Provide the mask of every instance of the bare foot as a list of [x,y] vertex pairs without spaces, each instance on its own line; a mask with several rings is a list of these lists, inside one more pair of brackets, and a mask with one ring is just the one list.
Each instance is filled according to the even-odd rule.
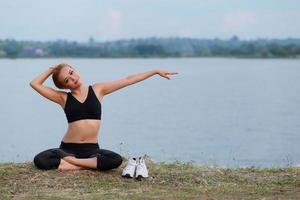
[[97,157],[85,158],[79,158],[81,159],[71,156],[67,156],[62,159],[63,160],[73,165],[74,165],[90,169],[97,169]]
[[66,161],[64,160],[62,158],[59,166],[58,169],[60,171],[76,170],[82,170],[87,168],[85,168],[80,166],[74,165],[70,163],[69,163]]

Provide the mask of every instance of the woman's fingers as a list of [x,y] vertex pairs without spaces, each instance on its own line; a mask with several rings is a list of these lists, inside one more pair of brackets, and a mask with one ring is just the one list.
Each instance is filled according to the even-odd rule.
[[175,72],[167,72],[164,74],[169,75],[175,75],[179,73]]
[[[179,73],[175,72],[167,72],[166,74],[166,78],[170,80],[171,76],[170,78],[170,75],[175,75]],[[169,76],[168,77],[168,75],[169,75]]]
[[173,75],[178,74],[177,72],[168,72],[169,75]]
[[169,80],[171,79],[171,75],[175,75],[179,73],[175,72],[171,72],[163,71],[163,70],[158,74],[165,78]]

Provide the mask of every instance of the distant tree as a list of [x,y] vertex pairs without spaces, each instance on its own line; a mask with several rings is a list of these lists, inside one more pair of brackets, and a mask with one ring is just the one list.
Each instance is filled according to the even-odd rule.
[[143,44],[139,45],[136,45],[134,48],[134,49],[137,53],[138,55],[143,56],[157,56],[164,55],[165,52],[164,51],[163,47],[159,45]]
[[21,51],[22,49],[22,47],[20,43],[14,40],[5,40],[4,44],[3,45],[3,50],[5,53],[7,57],[12,58],[16,58]]
[[90,36],[88,41],[90,45],[93,45],[95,43],[95,39],[91,36],[91,38]]
[[[9,57],[13,58],[18,57],[168,57],[207,57],[211,56],[230,57],[259,57],[263,58],[282,57],[300,57],[300,39],[295,39],[291,38],[285,39],[270,39],[272,40],[261,39],[253,40],[249,41],[241,40],[236,36],[234,36],[228,40],[223,40],[216,38],[211,40],[205,39],[181,38],[176,37],[170,38],[163,38],[153,37],[142,39],[137,39],[121,40],[105,42],[97,42],[91,36],[88,42],[81,43],[74,41],[61,40],[44,42],[5,40],[0,40],[0,57]],[[44,52],[42,53],[35,53],[37,52]]]

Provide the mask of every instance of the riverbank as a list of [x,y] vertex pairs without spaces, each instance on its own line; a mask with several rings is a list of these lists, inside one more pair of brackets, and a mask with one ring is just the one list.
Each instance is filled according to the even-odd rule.
[[155,163],[147,160],[147,165],[149,169],[149,178],[140,181],[122,178],[120,174],[126,163],[125,161],[120,168],[107,172],[101,172],[88,170],[61,172],[56,170],[46,171],[37,170],[31,163],[4,163],[0,164],[0,199],[98,199],[300,199],[300,167],[284,168],[251,168],[231,169],[211,167],[196,166],[191,164],[176,163]]

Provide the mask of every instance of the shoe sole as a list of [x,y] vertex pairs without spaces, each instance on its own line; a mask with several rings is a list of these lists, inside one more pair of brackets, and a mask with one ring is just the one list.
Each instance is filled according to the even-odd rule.
[[122,175],[122,177],[127,178],[134,178],[129,175],[131,174],[124,174],[126,175]]
[[142,175],[138,175],[136,178],[136,180],[140,181],[144,178],[143,177]]
[[141,181],[143,179],[148,178],[141,175],[139,175],[135,178],[139,181]]

